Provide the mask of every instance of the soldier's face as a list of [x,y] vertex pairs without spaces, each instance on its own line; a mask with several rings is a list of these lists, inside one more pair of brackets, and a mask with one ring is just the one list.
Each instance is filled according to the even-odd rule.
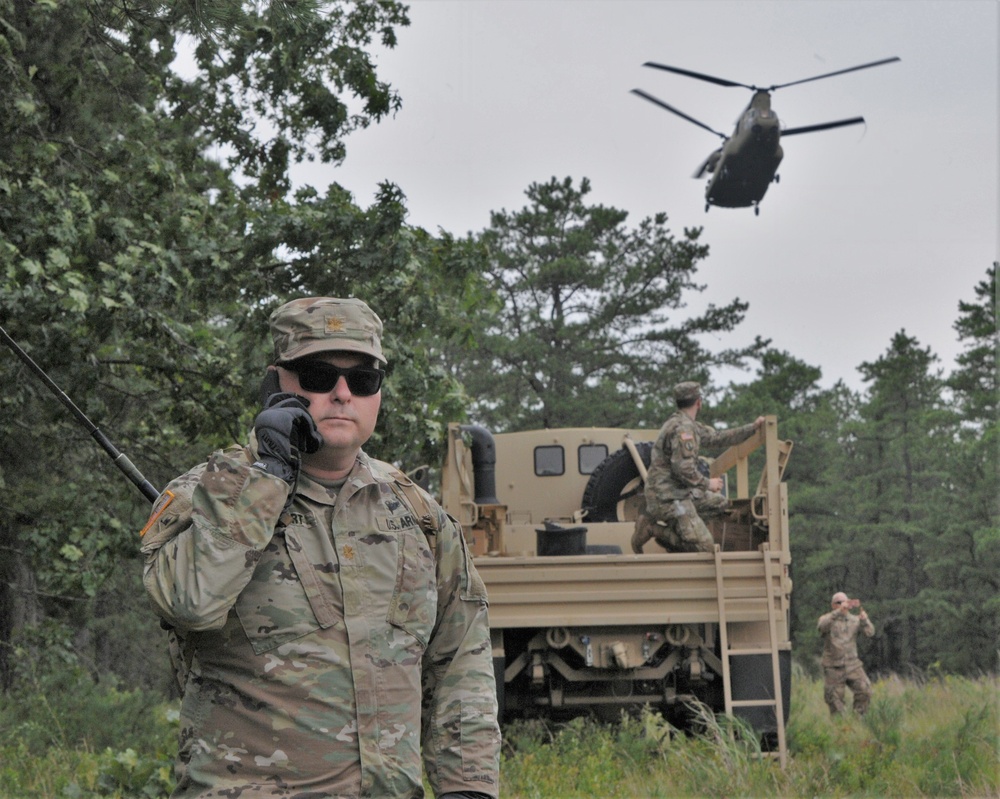
[[[325,392],[311,392],[302,387],[296,373],[284,368],[279,368],[279,377],[282,390],[298,394],[309,400],[309,410],[324,440],[324,447],[315,455],[306,457],[322,461],[327,468],[333,468],[333,462],[353,462],[358,451],[371,436],[376,424],[381,401],[381,390],[370,396],[360,396],[352,393],[345,377],[341,376],[332,390]],[[317,354],[314,358],[344,369],[360,365],[370,365],[372,359],[357,354],[344,352],[329,352]]]

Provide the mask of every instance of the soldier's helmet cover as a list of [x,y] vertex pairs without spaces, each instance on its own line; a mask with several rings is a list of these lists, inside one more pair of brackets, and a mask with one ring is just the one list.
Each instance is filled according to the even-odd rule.
[[685,381],[674,386],[673,392],[675,401],[679,402],[698,399],[701,395],[701,388],[699,383],[691,381]]
[[330,351],[352,352],[370,356],[384,364],[388,363],[382,351],[381,340],[383,325],[379,317],[361,300],[350,298],[307,297],[294,300],[279,307],[271,314],[269,321],[274,347],[274,363],[287,363],[305,356]]

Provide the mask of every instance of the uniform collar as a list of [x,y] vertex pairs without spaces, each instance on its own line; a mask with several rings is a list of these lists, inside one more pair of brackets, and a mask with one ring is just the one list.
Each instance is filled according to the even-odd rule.
[[304,497],[319,504],[332,505],[336,502],[338,496],[348,493],[353,493],[360,488],[375,481],[367,467],[367,457],[362,451],[358,456],[352,469],[340,487],[332,489],[316,480],[312,479],[304,470],[300,472],[296,486],[296,494]]

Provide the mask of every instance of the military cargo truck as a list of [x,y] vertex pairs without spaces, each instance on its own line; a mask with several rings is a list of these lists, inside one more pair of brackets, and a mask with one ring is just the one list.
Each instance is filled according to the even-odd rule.
[[[697,699],[716,712],[740,715],[760,734],[763,746],[784,759],[790,684],[789,606],[792,592],[786,485],[782,480],[792,443],[778,439],[777,420],[772,415],[754,436],[706,463],[711,475],[724,477],[733,509],[724,517],[707,521],[716,541],[715,553],[668,553],[652,540],[636,555],[630,545],[637,515],[643,507],[643,479],[657,431],[588,428],[554,429],[493,435],[480,426],[450,425],[441,485],[443,507],[462,522],[477,567],[488,588],[493,651],[502,721],[521,716],[590,710],[617,715],[621,709],[647,704],[680,724]],[[751,461],[761,472],[751,483]]]

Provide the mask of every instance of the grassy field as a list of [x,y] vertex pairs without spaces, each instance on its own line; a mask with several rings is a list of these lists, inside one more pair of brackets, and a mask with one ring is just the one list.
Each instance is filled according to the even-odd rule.
[[789,764],[783,771],[775,759],[760,756],[754,744],[724,723],[708,718],[704,735],[684,736],[671,731],[657,714],[648,713],[611,727],[580,720],[556,728],[537,722],[524,723],[507,730],[502,780],[506,799],[593,797],[864,797],[915,799],[919,797],[1000,797],[1000,722],[997,679],[988,677],[977,681],[948,677],[925,681],[884,680],[877,683],[871,708],[863,720],[851,714],[831,719],[822,698],[822,683],[798,677],[794,680],[788,734]]
[[[831,719],[822,700],[822,684],[796,674],[788,730],[789,762],[783,771],[772,758],[762,757],[745,735],[710,717],[705,719],[705,733],[694,737],[676,733],[656,713],[644,713],[611,725],[583,719],[557,725],[540,721],[518,722],[505,730],[501,795],[507,799],[561,799],[607,797],[867,797],[911,799],[922,797],[1000,798],[1000,684],[995,676],[974,680],[945,676],[923,680],[886,679],[876,683],[872,707],[864,720],[851,715]],[[172,785],[171,762],[177,713],[138,694],[56,684],[44,680],[30,697],[0,699],[0,798],[7,799],[166,797]]]

